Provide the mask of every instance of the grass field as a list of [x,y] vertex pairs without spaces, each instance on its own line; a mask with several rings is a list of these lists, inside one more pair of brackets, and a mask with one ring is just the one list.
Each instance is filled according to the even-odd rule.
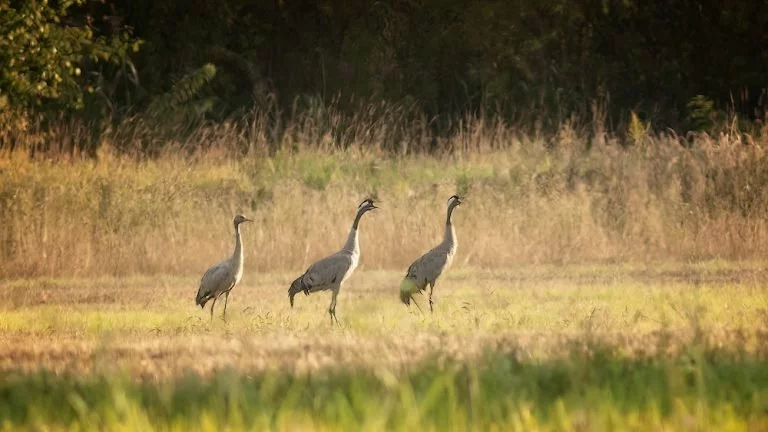
[[[615,136],[574,130],[568,123],[554,136],[524,136],[511,127],[474,122],[440,143],[443,153],[429,154],[384,151],[399,147],[400,133],[386,124],[353,123],[347,132],[310,122],[288,125],[279,143],[256,121],[249,129],[223,124],[176,137],[143,135],[124,125],[88,144],[95,154],[82,155],[72,143],[90,136],[65,128],[26,133],[13,148],[0,148],[0,388],[0,426],[6,430],[549,430],[568,431],[635,430],[768,431],[768,198],[767,133],[754,137],[732,130],[716,137],[655,135],[642,126],[621,142]],[[327,295],[298,296],[293,310],[287,300],[288,284],[316,259],[340,248],[358,203],[371,195],[381,207],[360,222],[361,264],[338,298],[339,329],[330,325]],[[398,301],[398,286],[408,264],[440,239],[447,197],[461,193],[465,202],[453,215],[460,246],[452,269],[437,285],[435,314],[409,310]],[[243,227],[246,276],[230,298],[227,323],[193,305],[203,271],[232,252],[232,216],[242,212],[256,221]]]
[[328,295],[301,296],[292,310],[286,298],[291,275],[248,273],[231,298],[227,323],[194,306],[197,276],[7,280],[0,289],[0,368],[6,371],[0,385],[0,420],[6,429],[100,429],[214,430],[229,429],[278,430],[767,430],[768,422],[768,273],[761,262],[713,262],[671,265],[532,266],[503,270],[456,268],[436,288],[436,312],[423,314],[397,303],[397,284],[402,272],[364,271],[357,273],[341,293],[338,309],[342,328],[332,328],[327,313]]

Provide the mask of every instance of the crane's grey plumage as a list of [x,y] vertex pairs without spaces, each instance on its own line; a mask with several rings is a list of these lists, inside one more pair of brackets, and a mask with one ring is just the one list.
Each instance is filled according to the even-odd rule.
[[241,215],[237,215],[233,222],[235,230],[235,248],[232,256],[208,269],[202,277],[196,299],[196,304],[203,308],[208,301],[213,299],[211,310],[211,319],[212,319],[216,301],[223,293],[225,296],[225,303],[223,317],[225,320],[229,293],[241,279],[243,271],[243,263],[244,259],[240,229],[240,224],[253,221]]
[[304,274],[293,281],[288,291],[291,308],[294,303],[294,296],[301,291],[306,295],[314,292],[330,290],[332,295],[329,311],[332,325],[335,319],[338,324],[335,312],[337,297],[341,286],[352,274],[359,263],[360,251],[358,235],[358,225],[361,218],[366,212],[377,208],[372,199],[366,199],[358,207],[357,213],[345,244],[340,251],[316,262],[309,267]]
[[413,262],[409,268],[400,288],[400,298],[403,303],[408,306],[416,293],[422,293],[429,284],[429,303],[430,311],[434,310],[433,305],[432,295],[435,284],[439,276],[449,268],[455,255],[458,243],[452,221],[452,211],[462,203],[461,198],[454,194],[448,201],[447,217],[443,241],[438,245]]

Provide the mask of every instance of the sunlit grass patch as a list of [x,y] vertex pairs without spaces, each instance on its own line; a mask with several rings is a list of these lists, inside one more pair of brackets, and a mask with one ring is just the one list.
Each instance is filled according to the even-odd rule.
[[707,429],[759,430],[767,426],[768,390],[768,298],[760,263],[711,262],[698,264],[546,265],[483,269],[460,266],[447,273],[436,286],[434,314],[401,305],[396,289],[403,272],[361,269],[344,287],[337,304],[341,327],[331,326],[327,313],[329,296],[321,294],[298,298],[293,309],[286,299],[292,273],[250,273],[231,295],[226,322],[221,319],[221,303],[213,317],[194,305],[197,276],[46,278],[6,281],[0,288],[5,303],[0,313],[0,422],[6,429],[251,430],[590,430]]

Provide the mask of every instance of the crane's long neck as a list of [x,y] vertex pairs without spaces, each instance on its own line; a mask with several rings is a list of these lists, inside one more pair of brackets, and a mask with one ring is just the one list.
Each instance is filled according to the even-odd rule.
[[455,206],[451,205],[450,205],[447,210],[446,226],[447,225],[451,225],[452,223],[452,215],[453,211],[455,208]]
[[239,224],[235,226],[235,247],[233,255],[233,259],[237,266],[242,266],[243,264],[244,257],[242,245],[242,238]]
[[354,226],[350,231],[346,242],[342,250],[354,253],[359,253],[359,244],[358,231]]
[[351,229],[348,235],[348,238],[343,248],[343,250],[350,252],[359,252],[359,245],[358,230],[359,222],[362,216],[366,212],[362,211],[358,211],[354,221]]
[[452,213],[455,206],[448,207],[447,216],[445,229],[444,236],[444,242],[451,245],[455,245],[457,241],[456,236],[455,230],[452,224]]
[[359,222],[361,218],[365,212],[364,210],[359,210],[357,213],[353,223],[352,228],[353,230],[357,230],[358,228]]

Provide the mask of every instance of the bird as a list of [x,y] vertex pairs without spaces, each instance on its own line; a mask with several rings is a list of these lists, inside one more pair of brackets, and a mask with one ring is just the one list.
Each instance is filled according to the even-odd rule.
[[291,283],[288,291],[291,308],[294,304],[294,296],[300,292],[308,295],[314,292],[330,290],[332,294],[328,311],[331,319],[331,325],[338,322],[335,310],[339,291],[342,285],[353,273],[359,263],[360,255],[360,249],[358,235],[358,227],[361,217],[367,212],[378,208],[374,203],[373,199],[367,198],[359,204],[356,215],[347,239],[341,250],[310,265],[304,273]]
[[233,221],[235,232],[235,248],[231,257],[220,262],[207,270],[201,279],[196,299],[196,304],[203,308],[208,301],[213,299],[210,313],[212,321],[216,301],[223,293],[225,296],[225,302],[223,318],[226,322],[226,311],[229,293],[239,282],[242,278],[244,257],[242,245],[242,238],[240,230],[240,224],[253,221],[242,215],[236,215]]
[[411,264],[400,286],[400,299],[406,306],[410,305],[411,300],[420,308],[413,298],[413,294],[422,293],[429,284],[429,306],[431,313],[433,309],[432,293],[438,277],[449,268],[457,250],[458,242],[452,222],[453,209],[462,204],[462,199],[457,195],[452,195],[447,202],[447,216],[443,241],[423,255]]

